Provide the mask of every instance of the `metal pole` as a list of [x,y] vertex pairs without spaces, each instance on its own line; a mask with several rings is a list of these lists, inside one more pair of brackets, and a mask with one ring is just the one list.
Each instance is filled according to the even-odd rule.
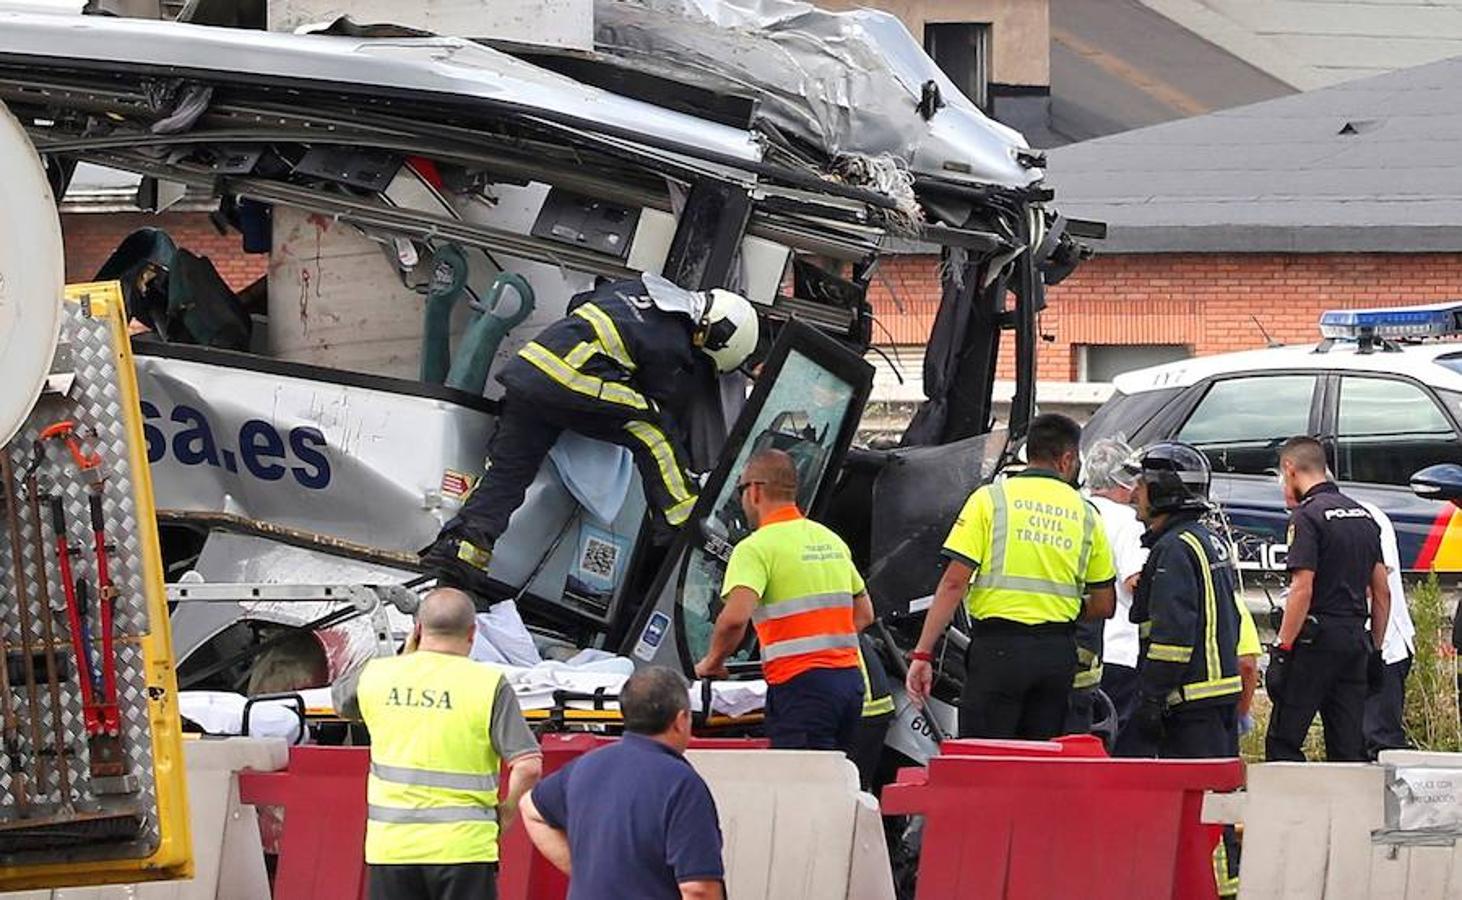
[[[41,742],[38,721],[40,717],[39,702],[32,652],[28,586],[25,578],[19,517],[17,509],[19,499],[15,491],[15,474],[8,450],[0,447],[0,477],[4,483],[3,487],[17,610],[26,683],[32,753],[38,769]],[[0,637],[0,690],[0,710],[3,714],[3,729],[5,749],[12,775],[17,808],[22,817],[29,812],[31,800],[28,789],[28,775],[23,766],[17,717],[14,709],[9,670],[9,651],[7,642]]]

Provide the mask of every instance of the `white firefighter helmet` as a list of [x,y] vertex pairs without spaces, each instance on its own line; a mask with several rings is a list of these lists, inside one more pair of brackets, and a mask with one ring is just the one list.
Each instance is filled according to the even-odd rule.
[[756,349],[759,336],[759,321],[755,310],[745,298],[733,292],[721,289],[713,289],[707,292],[708,304],[697,330],[698,347],[712,359],[720,372],[730,372],[740,367]]

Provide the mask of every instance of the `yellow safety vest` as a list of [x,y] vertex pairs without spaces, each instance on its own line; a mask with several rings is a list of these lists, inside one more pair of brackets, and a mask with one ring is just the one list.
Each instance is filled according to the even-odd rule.
[[857,633],[854,624],[854,598],[865,591],[865,583],[855,567],[845,544],[833,531],[802,516],[793,506],[768,514],[756,531],[735,545],[722,584],[723,597],[736,587],[748,587],[760,596],[752,617],[760,644],[764,677],[775,686],[813,669],[857,668],[860,664]]
[[945,543],[945,552],[973,564],[977,571],[966,596],[966,605],[973,619],[999,618],[1031,625],[1076,621],[1081,612],[1086,585],[1113,580],[1116,576],[1111,552],[1097,512],[1073,487],[1058,479],[1037,474],[998,479],[974,493],[967,502]]
[[368,805],[365,860],[369,864],[446,864],[496,862],[498,858],[498,827],[497,823],[499,756],[491,744],[489,731],[494,698],[502,675],[494,669],[456,655],[423,651],[370,661],[358,681],[358,704],[371,736],[371,765],[367,788]]

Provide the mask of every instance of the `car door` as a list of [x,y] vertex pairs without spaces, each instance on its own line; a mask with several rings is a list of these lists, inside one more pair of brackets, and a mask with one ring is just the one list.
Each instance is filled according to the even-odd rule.
[[1355,499],[1373,503],[1387,513],[1395,527],[1402,566],[1409,571],[1449,568],[1444,562],[1451,555],[1438,556],[1438,545],[1452,516],[1452,506],[1416,497],[1409,489],[1410,478],[1417,470],[1439,463],[1462,463],[1462,449],[1457,422],[1431,389],[1408,377],[1377,373],[1339,373],[1330,377],[1322,434],[1335,475],[1343,490]]
[[1197,387],[1198,397],[1171,435],[1176,439],[1187,442],[1204,452],[1213,468],[1212,499],[1221,506],[1234,530],[1241,568],[1273,569],[1281,565],[1288,513],[1274,475],[1279,445],[1292,436],[1313,433],[1320,419],[1320,373],[1309,371],[1243,372],[1215,378]]

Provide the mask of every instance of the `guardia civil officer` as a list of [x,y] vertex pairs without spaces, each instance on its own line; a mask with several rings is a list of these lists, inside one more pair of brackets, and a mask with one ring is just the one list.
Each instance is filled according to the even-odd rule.
[[1274,704],[1266,740],[1266,760],[1303,761],[1302,744],[1317,711],[1323,724],[1328,761],[1367,761],[1363,724],[1369,659],[1382,648],[1389,619],[1390,599],[1378,525],[1367,510],[1344,494],[1328,477],[1323,446],[1311,437],[1294,437],[1280,448],[1280,475],[1286,502],[1292,509],[1288,532],[1289,589],[1282,622],[1266,675],[1267,688]]
[[493,589],[487,575],[493,548],[561,432],[570,431],[628,448],[639,472],[652,518],[662,532],[685,522],[697,498],[694,488],[674,411],[702,354],[722,373],[737,369],[756,348],[759,331],[757,315],[747,299],[725,290],[689,293],[653,275],[610,283],[572,299],[567,316],[541,330],[497,375],[504,386],[503,407],[487,452],[492,463],[457,515],[445,525],[435,542],[422,551],[421,564],[442,583],[482,595]]
[[[346,717],[364,719],[371,736],[365,859],[369,867],[370,900],[491,900],[495,897],[499,833],[514,817],[518,801],[539,779],[542,764],[537,744],[501,671],[468,658],[477,626],[472,598],[455,589],[439,588],[425,595],[418,611],[414,649],[399,656],[375,659],[332,688],[339,711]],[[499,785],[499,769],[508,765],[507,785]]]
[[973,619],[960,712],[960,737],[1046,739],[1062,733],[1077,667],[1076,622],[1081,619],[1104,620],[1115,610],[1114,563],[1097,511],[1073,487],[1080,470],[1080,426],[1068,417],[1047,413],[1033,418],[1026,439],[1027,467],[1017,475],[999,478],[971,494],[954,524],[943,548],[948,560],[911,659],[905,687],[912,702],[922,706],[932,689],[932,650],[962,601]]

